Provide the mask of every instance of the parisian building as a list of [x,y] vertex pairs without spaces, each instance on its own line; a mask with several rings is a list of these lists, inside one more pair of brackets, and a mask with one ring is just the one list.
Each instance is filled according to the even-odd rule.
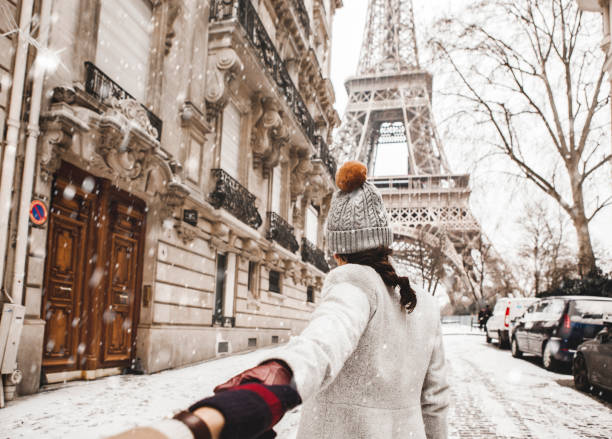
[[[37,393],[41,385],[75,379],[90,379],[133,371],[151,373],[229,354],[283,342],[302,330],[317,302],[325,273],[329,270],[322,231],[334,187],[335,163],[328,151],[332,130],[339,122],[329,75],[332,19],[342,0],[1,0],[0,45],[0,125],[2,132],[2,201],[9,202],[0,209],[2,270],[2,302],[26,306],[16,363],[24,376],[17,388],[19,394]],[[16,87],[23,87],[23,93],[11,92]],[[32,200],[43,207],[30,208]]]

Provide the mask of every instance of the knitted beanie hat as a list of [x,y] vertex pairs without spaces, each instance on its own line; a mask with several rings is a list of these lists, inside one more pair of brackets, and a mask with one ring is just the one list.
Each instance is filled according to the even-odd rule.
[[382,198],[376,187],[367,181],[367,169],[365,165],[356,161],[348,161],[338,171],[336,177],[336,183],[340,190],[335,193],[332,199],[326,227],[327,244],[331,252],[339,254],[350,254],[380,247],[390,247],[393,240],[393,235],[388,214],[383,204]]

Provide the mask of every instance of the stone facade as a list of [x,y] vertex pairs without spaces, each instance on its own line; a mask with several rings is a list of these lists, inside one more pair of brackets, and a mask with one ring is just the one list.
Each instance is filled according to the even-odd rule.
[[[59,61],[45,76],[32,196],[49,204],[52,218],[42,227],[29,227],[23,300],[27,313],[18,359],[25,378],[18,389],[21,394],[37,392],[42,380],[89,379],[134,368],[150,373],[286,340],[303,329],[317,300],[326,269],[322,231],[334,185],[335,164],[326,148],[338,120],[329,73],[331,22],[341,0],[65,0],[52,2],[48,49]],[[57,315],[51,276],[58,270],[49,259],[58,242],[48,230],[58,214],[67,221],[78,216],[53,207],[67,193],[56,190],[61,178],[77,186],[77,195],[88,201],[88,183],[95,181],[94,197],[103,199],[107,190],[144,204],[143,239],[133,284],[122,292],[106,292],[96,276],[109,280],[110,289],[119,276],[107,262],[95,260],[100,252],[88,248],[91,233],[82,236],[85,255],[93,255],[77,288],[90,302],[71,323],[81,341],[65,367],[44,362],[58,348],[48,325],[61,325],[74,309]],[[97,352],[96,345],[119,343],[120,337],[133,337],[127,365]],[[132,317],[114,329],[117,304],[97,305],[96,297],[123,297]],[[95,208],[88,214],[94,233],[109,220]],[[10,75],[4,54],[11,51],[10,40],[2,45],[1,68]],[[13,205],[17,208],[21,174],[17,172]],[[9,270],[13,263],[7,263],[4,288],[11,295]],[[77,284],[58,287],[76,295]],[[0,118],[7,94],[0,89]],[[130,206],[125,213],[128,223],[132,215]],[[90,327],[98,319],[102,328]],[[123,258],[114,267],[120,272]],[[57,358],[69,348],[62,346]],[[98,239],[98,250],[106,244]]]

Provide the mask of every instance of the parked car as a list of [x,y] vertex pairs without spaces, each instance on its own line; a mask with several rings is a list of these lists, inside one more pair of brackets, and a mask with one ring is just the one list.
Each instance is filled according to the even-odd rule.
[[570,364],[577,348],[584,340],[594,338],[598,332],[604,328],[603,321],[604,314],[612,314],[612,298],[607,298],[591,296],[557,296],[545,298],[529,306],[524,316],[518,321],[511,334],[511,348],[513,357],[521,357],[523,353],[531,354],[542,357],[542,363],[546,369],[553,370],[562,363]]
[[578,390],[587,391],[594,385],[612,392],[612,314],[604,322],[605,328],[598,333],[595,339],[586,341],[578,346],[573,362],[572,372],[573,372],[575,386]]
[[485,330],[487,343],[490,343],[494,338],[501,347],[510,347],[510,341],[509,335],[512,322],[523,315],[529,306],[539,299],[533,298],[505,298],[498,299],[494,308],[491,316],[487,321]]

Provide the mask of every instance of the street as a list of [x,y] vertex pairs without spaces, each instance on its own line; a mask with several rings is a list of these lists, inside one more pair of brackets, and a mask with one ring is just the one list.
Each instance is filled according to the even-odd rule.
[[[449,415],[449,438],[609,438],[612,430],[612,404],[601,397],[583,394],[574,389],[571,374],[546,372],[535,359],[513,359],[509,352],[486,344],[483,336],[458,326],[445,326],[445,342],[451,387],[452,403]],[[32,396],[19,398],[0,411],[1,438],[93,438],[114,433],[136,424],[143,424],[171,414],[175,411],[210,393],[216,384],[245,368],[257,363],[262,351],[202,363],[197,365],[146,376],[124,375],[88,382],[73,382]],[[276,428],[279,439],[294,439],[299,419],[299,408],[286,415]]]

